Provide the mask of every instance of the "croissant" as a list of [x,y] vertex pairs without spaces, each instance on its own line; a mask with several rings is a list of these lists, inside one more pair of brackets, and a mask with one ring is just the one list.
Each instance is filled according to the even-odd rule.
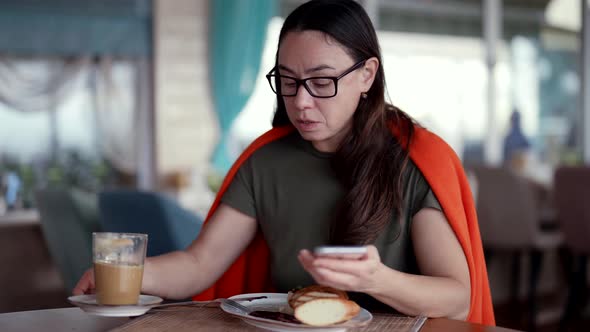
[[288,303],[294,310],[294,314],[297,319],[305,324],[316,326],[325,326],[344,322],[356,316],[360,312],[360,307],[355,302],[348,299],[346,292],[326,286],[314,285],[290,292],[288,295]]
[[297,307],[294,312],[294,315],[297,319],[305,324],[316,326],[323,326],[335,324],[347,321],[356,316],[360,312],[360,307],[353,301],[337,298],[322,298],[309,301],[302,304]]
[[341,290],[326,286],[314,285],[289,292],[288,297],[288,302],[290,306],[294,309],[298,306],[302,304],[311,300],[322,298],[339,298],[343,299],[348,300],[347,293]]

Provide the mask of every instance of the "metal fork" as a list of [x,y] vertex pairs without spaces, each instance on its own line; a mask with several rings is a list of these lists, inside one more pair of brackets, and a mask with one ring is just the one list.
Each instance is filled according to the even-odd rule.
[[222,298],[218,300],[222,303],[239,310],[246,314],[249,314],[252,310],[252,309],[241,304],[234,300],[223,298]]
[[183,306],[188,307],[193,306],[202,307],[212,303],[223,303],[234,308],[239,310],[247,314],[251,312],[251,309],[237,302],[238,301],[249,301],[266,298],[266,296],[258,296],[254,297],[246,297],[235,300],[224,298],[220,298],[212,300],[206,301],[188,301],[171,303],[163,304],[157,304],[153,305],[151,310],[164,311],[174,311],[179,310],[171,308],[168,310],[164,309],[167,307]]

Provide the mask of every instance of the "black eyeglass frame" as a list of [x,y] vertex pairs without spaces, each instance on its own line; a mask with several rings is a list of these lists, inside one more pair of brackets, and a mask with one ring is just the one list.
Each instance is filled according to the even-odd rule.
[[[311,96],[317,98],[331,98],[337,95],[338,91],[338,81],[350,73],[360,68],[366,63],[367,59],[358,62],[342,73],[338,76],[324,76],[310,77],[303,79],[298,79],[291,76],[281,75],[274,73],[277,69],[275,66],[266,76],[272,91],[276,94],[285,97],[289,97],[296,96],[298,92],[301,85],[305,86],[304,87]],[[314,94],[307,84],[308,79],[309,81],[315,79],[328,79],[333,81],[334,85],[334,94],[329,96],[319,96]],[[276,80],[275,81],[277,88],[280,86],[279,81],[281,77],[292,79],[296,85],[294,94],[288,94],[278,93],[273,86],[272,80]]]

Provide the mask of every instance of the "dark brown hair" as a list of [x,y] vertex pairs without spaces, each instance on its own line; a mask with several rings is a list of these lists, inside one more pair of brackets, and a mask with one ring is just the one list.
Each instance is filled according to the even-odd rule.
[[[407,145],[410,141],[413,133],[413,123],[410,117],[394,106],[384,102],[385,80],[380,49],[376,33],[368,16],[361,5],[351,0],[314,0],[299,6],[286,19],[279,35],[279,49],[287,33],[297,31],[313,30],[322,32],[339,43],[356,62],[373,57],[377,58],[380,64],[374,81],[365,98],[361,98],[353,117],[353,125],[351,131],[344,139],[332,160],[333,169],[344,186],[347,192],[341,203],[331,227],[331,243],[336,244],[367,244],[373,242],[391,221],[394,214],[401,215],[403,192],[402,174],[408,159]],[[277,95],[277,108],[273,121],[273,126],[288,125],[289,121],[283,99]],[[400,134],[394,137],[391,130],[392,125]],[[278,50],[276,62],[278,66]]]

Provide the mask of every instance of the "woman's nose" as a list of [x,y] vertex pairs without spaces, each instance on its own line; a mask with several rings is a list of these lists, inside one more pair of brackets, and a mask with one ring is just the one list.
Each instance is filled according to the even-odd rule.
[[296,96],[294,96],[295,100],[294,101],[295,106],[300,109],[305,109],[312,106],[313,105],[314,97],[310,95],[310,94],[307,90],[303,84],[299,86]]

